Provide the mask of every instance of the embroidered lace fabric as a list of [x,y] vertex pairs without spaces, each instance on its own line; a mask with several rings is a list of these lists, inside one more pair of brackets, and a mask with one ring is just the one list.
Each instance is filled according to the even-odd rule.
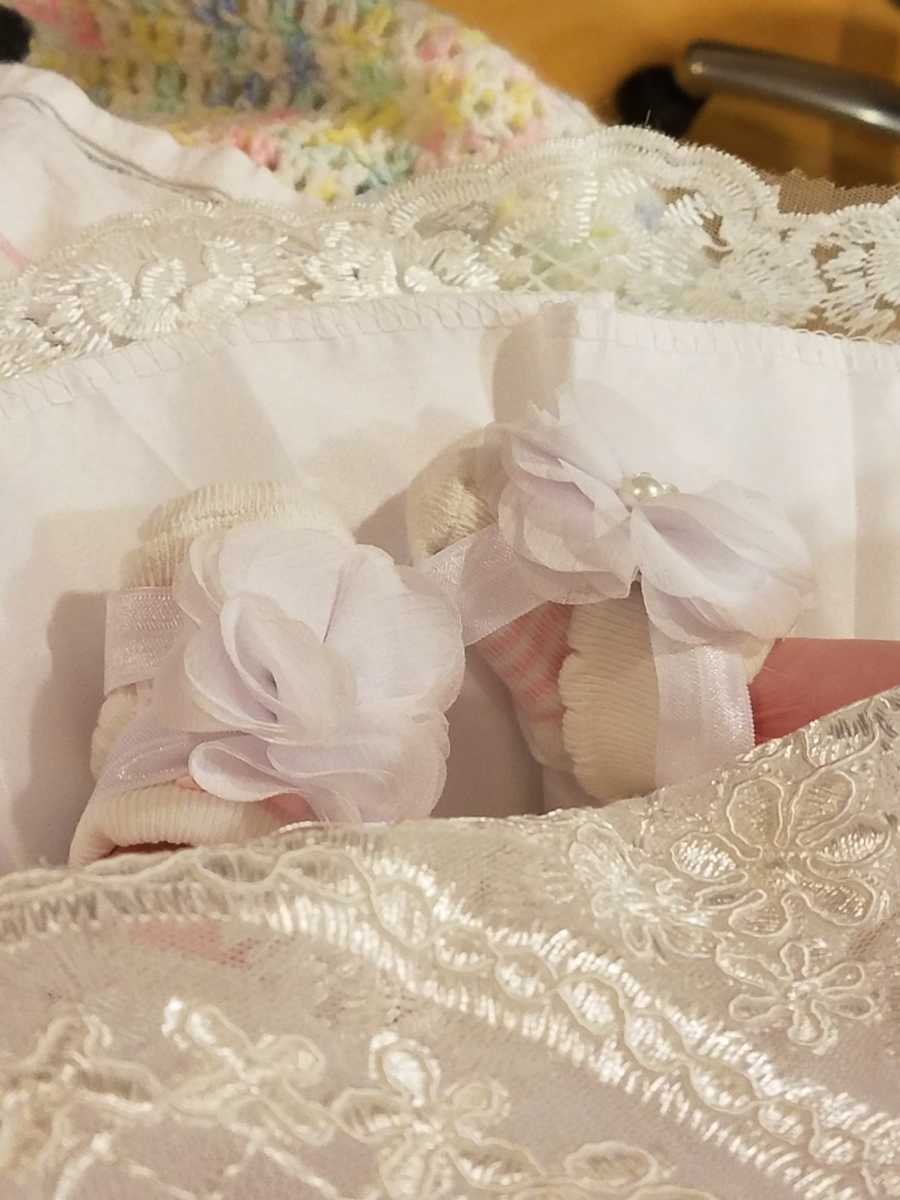
[[794,181],[768,183],[743,164],[715,151],[684,147],[647,131],[609,129],[589,138],[550,143],[518,153],[494,167],[460,168],[336,210],[302,215],[250,204],[189,201],[155,214],[123,217],[92,229],[72,244],[0,288],[0,375],[10,377],[73,357],[211,326],[251,309],[439,290],[524,291],[540,295],[590,291],[612,291],[625,309],[680,317],[760,322],[888,341],[900,337],[900,194],[878,203],[832,204],[814,213],[800,211],[804,190]]
[[502,1196],[511,1200],[726,1200],[731,1197],[886,1198],[900,1195],[900,945],[897,919],[900,692],[847,710],[751,755],[709,780],[607,808],[501,821],[432,822],[364,832],[301,827],[241,848],[110,860],[82,872],[39,870],[0,880],[0,991],[11,998],[0,1031],[0,1197],[211,1199],[288,1196],[393,1200]]

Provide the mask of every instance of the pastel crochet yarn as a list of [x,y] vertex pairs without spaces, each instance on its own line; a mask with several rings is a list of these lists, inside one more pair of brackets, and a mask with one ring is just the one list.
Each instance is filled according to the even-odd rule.
[[98,103],[124,117],[164,125],[185,145],[232,144],[312,200],[328,205],[431,169],[473,158],[490,160],[513,148],[546,138],[586,132],[596,124],[584,108],[540,83],[532,71],[480,34],[414,0],[201,0],[139,0],[134,5],[107,0],[20,0],[19,9],[35,23],[36,35],[30,63],[69,75]]

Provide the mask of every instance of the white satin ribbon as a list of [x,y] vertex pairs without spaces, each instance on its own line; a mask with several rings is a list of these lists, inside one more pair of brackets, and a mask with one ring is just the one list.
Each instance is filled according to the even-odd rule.
[[561,580],[559,593],[554,596],[541,595],[533,588],[522,569],[520,558],[502,537],[496,525],[492,525],[446,548],[425,562],[420,569],[442,586],[455,603],[460,613],[465,644],[470,645],[506,626],[519,617],[551,599],[557,599],[562,603],[571,602]]
[[[107,599],[104,688],[107,695],[120,688],[151,680],[165,657],[172,648],[184,626],[184,617],[170,589],[145,587],[110,594]],[[95,798],[173,781],[185,774],[190,753],[202,738],[162,729],[156,715],[146,712],[138,715],[115,741],[94,791]]]
[[650,624],[650,635],[657,681],[659,705],[656,756],[656,783],[658,787],[684,782],[692,777],[715,770],[730,759],[751,749],[756,741],[744,660],[739,653],[719,646],[688,646],[671,640]]
[[[659,703],[656,762],[656,783],[659,787],[684,781],[708,771],[753,748],[755,736],[744,658],[726,645],[690,645],[670,639],[650,622],[650,636],[658,687]],[[464,642],[471,645],[545,603],[574,604],[603,602],[603,598],[583,588],[573,588],[570,577],[561,574],[551,581],[545,579],[540,593],[531,586],[519,556],[504,541],[497,526],[492,525],[444,549],[425,563],[423,569],[445,588],[461,612]]]
[[198,736],[163,729],[154,713],[143,712],[133,719],[114,743],[94,790],[93,800],[166,783],[172,783],[187,777],[189,760],[192,752],[204,739]]
[[183,616],[170,589],[146,587],[113,593],[107,597],[104,688],[106,696],[116,689],[152,678],[159,664],[171,648],[183,626]]

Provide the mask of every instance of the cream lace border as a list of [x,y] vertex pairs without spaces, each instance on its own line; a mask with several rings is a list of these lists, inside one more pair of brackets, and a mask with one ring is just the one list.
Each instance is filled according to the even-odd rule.
[[0,376],[13,377],[71,358],[212,326],[251,310],[449,290],[535,293],[612,292],[625,309],[679,317],[762,323],[888,341],[900,337],[900,196],[812,213],[796,211],[796,204],[819,200],[815,187],[769,183],[737,160],[714,150],[685,147],[645,130],[614,129],[525,150],[496,165],[448,171],[336,211],[304,215],[250,203],[185,200],[156,214],[124,217],[101,225],[0,288]]

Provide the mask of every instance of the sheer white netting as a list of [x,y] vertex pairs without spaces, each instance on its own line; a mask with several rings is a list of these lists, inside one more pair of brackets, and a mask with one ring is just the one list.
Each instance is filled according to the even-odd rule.
[[76,1200],[248,1200],[294,1196],[350,1200],[601,1200],[732,1200],[736,1197],[885,1198],[900,1195],[900,944],[897,925],[900,695],[894,693],[856,706],[778,744],[763,747],[709,781],[593,811],[499,821],[426,822],[377,831],[300,828],[242,848],[109,860],[83,872],[39,870],[0,881],[0,990],[9,1000],[0,1032],[0,1198]]
[[552,142],[514,154],[499,164],[456,169],[326,213],[296,213],[248,204],[189,201],[154,215],[133,215],[106,223],[0,288],[0,375],[11,376],[73,356],[216,324],[251,307],[363,298],[437,289],[513,290],[556,295],[562,292],[612,291],[625,308],[674,316],[760,322],[883,340],[900,337],[900,195],[879,188],[847,193],[799,179],[768,181],[737,160],[714,150],[685,147],[645,130],[608,129],[586,138]]

